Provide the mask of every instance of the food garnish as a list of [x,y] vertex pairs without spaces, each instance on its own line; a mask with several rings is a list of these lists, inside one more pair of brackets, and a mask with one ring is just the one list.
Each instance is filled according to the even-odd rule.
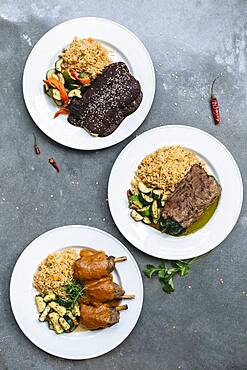
[[190,270],[190,265],[195,262],[202,257],[196,257],[194,258],[186,261],[180,260],[171,262],[172,266],[173,267],[167,267],[166,262],[170,262],[168,261],[162,261],[159,266],[150,265],[146,265],[145,270],[144,268],[144,273],[148,278],[152,278],[153,275],[157,275],[159,280],[162,285],[162,288],[164,292],[169,294],[175,291],[174,283],[173,281],[173,277],[177,274],[181,276],[187,276]]
[[68,298],[64,299],[60,298],[57,299],[58,303],[64,306],[68,309],[69,309],[73,308],[76,302],[83,296],[84,292],[84,287],[76,281],[74,280],[72,280],[72,281],[68,283],[64,289]]
[[215,124],[216,125],[220,123],[220,114],[218,100],[216,96],[214,94],[214,90],[213,92],[214,85],[216,81],[220,76],[217,76],[213,81],[211,87],[211,96],[210,100],[211,108],[212,113]]
[[37,141],[36,135],[33,133],[34,141],[34,150],[36,155],[40,155],[41,153],[40,147],[38,146]]
[[54,118],[56,118],[60,115],[69,115],[70,113],[69,109],[64,107],[60,108],[54,115]]
[[55,159],[53,158],[49,158],[49,160],[48,160],[51,165],[55,168],[58,173],[60,172],[60,168],[57,163]]

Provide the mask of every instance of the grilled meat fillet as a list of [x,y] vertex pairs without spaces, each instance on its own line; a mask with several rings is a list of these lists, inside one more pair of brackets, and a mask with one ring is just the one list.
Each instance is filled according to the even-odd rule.
[[100,136],[107,136],[116,130],[116,129],[124,119],[126,117],[134,112],[139,106],[142,100],[143,93],[142,95],[140,84],[130,73],[125,63],[121,62],[113,63],[105,68],[100,76],[97,77],[81,98],[74,97],[71,101],[68,107],[71,113],[68,118],[69,123],[76,126],[82,127],[91,133]]
[[196,163],[187,174],[167,200],[162,210],[162,215],[163,219],[171,219],[180,224],[183,228],[187,228],[200,218],[208,207],[221,195],[221,187],[217,182],[213,176],[208,175],[204,169]]

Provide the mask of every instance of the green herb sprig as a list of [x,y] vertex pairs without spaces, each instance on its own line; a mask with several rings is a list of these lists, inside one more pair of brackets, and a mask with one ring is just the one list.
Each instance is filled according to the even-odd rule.
[[156,274],[157,275],[159,280],[162,285],[162,288],[164,292],[169,294],[175,291],[175,289],[173,279],[174,275],[177,274],[181,276],[187,276],[190,270],[190,265],[200,259],[202,257],[195,257],[195,258],[185,261],[181,260],[170,262],[172,266],[173,267],[167,267],[166,262],[169,262],[167,261],[162,261],[159,266],[149,265],[151,264],[147,265],[146,266],[144,270],[144,274],[149,278],[153,278],[151,277]]
[[72,280],[71,282],[66,285],[64,289],[66,293],[68,298],[66,299],[59,298],[58,300],[59,302],[58,303],[64,306],[68,309],[72,309],[77,301],[78,301],[78,299],[84,295],[84,287],[75,280]]

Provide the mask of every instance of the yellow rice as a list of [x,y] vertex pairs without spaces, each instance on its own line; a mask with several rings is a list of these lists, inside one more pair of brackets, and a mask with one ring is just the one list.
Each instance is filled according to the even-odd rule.
[[37,271],[34,276],[33,283],[34,287],[42,294],[48,294],[49,292],[53,292],[58,295],[65,298],[66,294],[64,289],[65,285],[73,279],[74,268],[74,264],[78,257],[78,253],[76,249],[70,248],[49,255],[39,266]]
[[157,150],[153,153],[145,157],[139,165],[131,184],[133,193],[138,193],[137,186],[139,181],[141,181],[147,186],[153,188],[162,189],[164,192],[164,199],[166,199],[169,194],[175,190],[176,186],[184,177],[189,171],[194,164],[200,164],[205,168],[205,163],[196,154],[189,150],[180,146],[166,146]]
[[108,53],[107,49],[103,47],[100,43],[92,39],[83,39],[75,37],[70,46],[66,49],[60,54],[64,58],[63,67],[66,69],[72,69],[77,72],[85,72],[89,74],[91,79],[95,79],[103,70],[107,66],[111,63]]

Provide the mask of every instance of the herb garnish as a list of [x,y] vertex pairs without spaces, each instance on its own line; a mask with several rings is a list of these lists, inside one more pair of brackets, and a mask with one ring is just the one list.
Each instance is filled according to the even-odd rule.
[[145,270],[144,268],[144,273],[148,278],[152,278],[153,274],[157,274],[159,280],[162,285],[162,287],[163,291],[169,294],[175,291],[173,280],[173,278],[175,274],[179,274],[181,276],[187,276],[190,270],[190,265],[195,262],[202,257],[196,257],[192,259],[187,261],[180,260],[171,262],[172,267],[167,267],[165,261],[162,261],[159,266],[150,265],[146,265]]
[[77,280],[72,280],[71,282],[66,285],[64,289],[68,297],[69,298],[65,299],[60,298],[57,300],[59,304],[60,304],[69,309],[73,308],[73,307],[78,300],[78,299],[84,295],[84,290],[83,286],[76,281]]

